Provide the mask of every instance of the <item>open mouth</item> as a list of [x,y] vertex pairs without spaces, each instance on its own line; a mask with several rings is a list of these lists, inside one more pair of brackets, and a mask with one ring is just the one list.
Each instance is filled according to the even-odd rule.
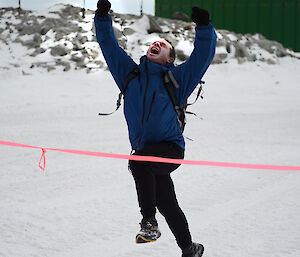
[[150,53],[155,55],[159,54],[159,49],[155,47],[152,47],[150,51]]

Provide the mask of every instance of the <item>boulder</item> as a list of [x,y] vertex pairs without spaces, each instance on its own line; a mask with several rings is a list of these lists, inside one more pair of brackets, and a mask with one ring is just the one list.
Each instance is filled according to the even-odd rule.
[[57,27],[52,30],[56,33],[55,35],[55,39],[58,41],[62,39],[66,36],[74,32],[77,33],[81,33],[82,29],[82,28],[76,25],[71,23],[67,23],[62,26]]
[[71,57],[71,60],[77,63],[84,63],[85,58],[83,57],[85,56],[79,56],[75,54],[74,53]]
[[122,38],[123,36],[122,32],[118,29],[115,27],[113,27],[114,31],[114,33],[116,37],[118,40]]
[[60,59],[56,60],[56,64],[64,67],[63,71],[65,71],[65,72],[70,70],[71,68],[71,67],[70,63],[66,61],[61,61],[63,60]]
[[289,55],[286,49],[282,48],[279,48],[278,50],[277,48],[275,52],[277,57],[284,57]]
[[46,18],[41,24],[41,27],[40,34],[43,35],[47,34],[49,30],[54,29],[57,25],[58,24],[57,19],[50,18]]
[[268,58],[270,59],[267,59],[267,64],[273,65],[276,64],[276,61],[272,59]]
[[41,28],[40,34],[42,35],[46,35],[51,28],[49,27],[44,26],[42,27]]
[[82,34],[80,33],[78,33],[75,38],[79,41],[80,44],[83,44],[87,42],[88,41],[88,37],[86,36],[82,36]]
[[81,14],[82,8],[78,7],[75,7],[71,5],[66,5],[66,6],[62,11],[61,13],[57,13],[63,18],[66,18],[67,17],[74,20],[76,19],[80,19],[82,16]]
[[18,30],[20,35],[22,36],[25,35],[29,35],[37,33],[40,33],[41,29],[41,26],[39,25],[34,24],[32,25],[25,25],[21,23],[17,25],[16,24],[16,29]]
[[149,27],[148,32],[149,34],[154,33],[163,33],[163,32],[160,26],[156,21],[153,16],[149,15],[148,14],[150,29]]
[[41,36],[39,34],[35,34],[33,39],[31,40],[24,41],[24,42],[20,40],[20,41],[22,44],[23,45],[28,47],[29,48],[36,48],[40,47],[40,45],[42,42]]
[[238,42],[237,41],[234,45],[235,49],[235,58],[241,58],[248,57],[247,47],[246,47],[240,43]]
[[192,30],[193,28],[191,24],[188,24],[183,27],[185,31],[186,30]]
[[245,58],[237,57],[238,64],[242,64],[246,62],[246,59]]
[[133,34],[136,32],[134,30],[128,27],[124,28],[123,31],[124,35],[128,36]]
[[226,46],[226,49],[227,53],[231,53],[231,43],[227,42],[225,48]]
[[248,61],[250,62],[254,62],[258,59],[257,58],[256,54],[251,54],[253,55],[249,55],[247,58]]
[[45,66],[45,69],[46,67],[48,72],[49,72],[57,69],[55,68],[57,67],[53,66],[48,65],[50,66]]
[[[7,39],[4,35],[0,34],[0,41],[5,42],[3,43],[7,43]],[[16,37],[15,42],[18,40],[21,41],[17,38]]]
[[219,56],[215,55],[214,60],[213,58],[212,64],[221,64],[222,62],[222,60]]
[[59,45],[52,47],[50,53],[53,56],[63,56],[67,55],[70,51],[69,49],[64,46],[60,45]]
[[73,45],[73,50],[76,51],[80,51],[84,49],[84,45],[83,47],[77,39],[73,39],[72,43]]
[[184,53],[185,52],[179,49],[177,50],[176,51],[176,56],[178,60],[183,61],[185,61],[190,57],[188,56]]
[[35,49],[35,50],[30,56],[34,57],[40,54],[45,52],[46,50],[43,48],[39,47]]
[[172,19],[184,21],[188,22],[189,20],[189,16],[186,14],[182,12],[175,12],[172,17],[174,18]]
[[225,60],[227,57],[228,56],[227,53],[219,53],[214,56],[222,60]]

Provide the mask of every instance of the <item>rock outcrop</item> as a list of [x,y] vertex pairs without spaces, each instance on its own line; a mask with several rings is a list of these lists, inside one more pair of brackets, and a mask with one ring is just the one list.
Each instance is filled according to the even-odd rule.
[[[65,71],[79,68],[88,70],[106,67],[104,60],[95,37],[95,29],[93,25],[94,12],[90,10],[86,11],[84,20],[82,17],[81,8],[68,5],[57,5],[43,12],[36,12],[7,8],[0,9],[0,43],[8,47],[13,59],[17,59],[11,43],[21,44],[27,51],[22,56],[27,56],[30,63],[30,68],[41,67],[50,71],[56,69],[59,65]],[[187,18],[180,13],[175,14],[175,19],[168,19],[146,15],[142,17],[136,15],[112,13],[115,34],[121,46],[138,62],[139,57],[144,54],[154,38],[164,38],[170,40],[175,47],[177,54],[176,64],[179,64],[187,59],[192,50],[195,35],[194,24],[186,21]],[[217,30],[218,38],[216,53],[213,64],[227,63],[235,58],[239,63],[250,62],[264,62],[270,64],[279,63],[280,58],[288,56],[298,58],[299,54],[283,47],[280,43],[268,40],[260,34],[252,35],[248,34],[244,35],[224,30]],[[18,67],[19,63],[11,62],[11,67]]]

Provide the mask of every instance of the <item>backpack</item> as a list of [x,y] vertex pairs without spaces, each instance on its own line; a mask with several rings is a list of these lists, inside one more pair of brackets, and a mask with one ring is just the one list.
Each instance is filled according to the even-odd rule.
[[177,114],[177,118],[181,129],[183,133],[186,123],[186,114],[192,114],[196,116],[197,116],[195,113],[187,111],[187,107],[195,103],[198,99],[200,96],[202,100],[203,98],[202,94],[201,96],[202,88],[202,84],[206,84],[205,83],[204,81],[200,81],[200,85],[197,94],[196,98],[193,103],[188,103],[187,100],[185,102],[182,107],[180,107],[179,102],[176,96],[176,93],[175,88],[179,88],[180,87],[170,70],[168,70],[164,75],[164,85],[167,91],[173,105],[174,109]]
[[[200,85],[195,99],[194,102],[190,103],[185,102],[182,107],[180,107],[179,102],[176,96],[176,93],[175,88],[179,88],[180,86],[175,79],[171,71],[169,69],[164,75],[164,85],[173,105],[175,111],[177,115],[177,117],[180,127],[183,133],[186,123],[186,114],[192,114],[196,116],[197,116],[195,113],[187,111],[187,107],[193,104],[197,101],[199,97],[203,100],[203,96],[201,95],[202,89],[202,85],[206,83],[204,81],[200,81]],[[113,112],[107,113],[99,113],[100,116],[104,116],[113,114],[114,113],[118,110],[121,105],[121,101],[125,96],[126,91],[131,80],[138,76],[140,73],[137,65],[126,77],[123,90],[119,93],[118,99],[116,104],[116,108]]]

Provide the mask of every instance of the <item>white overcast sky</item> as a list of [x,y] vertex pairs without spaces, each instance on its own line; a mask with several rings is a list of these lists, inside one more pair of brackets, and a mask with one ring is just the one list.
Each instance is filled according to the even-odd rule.
[[[145,13],[154,15],[154,0],[110,0],[112,5],[112,9],[116,12],[123,13],[140,14],[141,3],[143,3],[143,12]],[[58,3],[72,4],[78,6],[83,6],[84,0],[21,0],[21,8],[29,10],[40,10],[47,9],[48,7]],[[19,0],[0,0],[0,7],[18,7]],[[97,5],[98,0],[85,0],[85,4],[86,8],[90,9],[95,10]]]

